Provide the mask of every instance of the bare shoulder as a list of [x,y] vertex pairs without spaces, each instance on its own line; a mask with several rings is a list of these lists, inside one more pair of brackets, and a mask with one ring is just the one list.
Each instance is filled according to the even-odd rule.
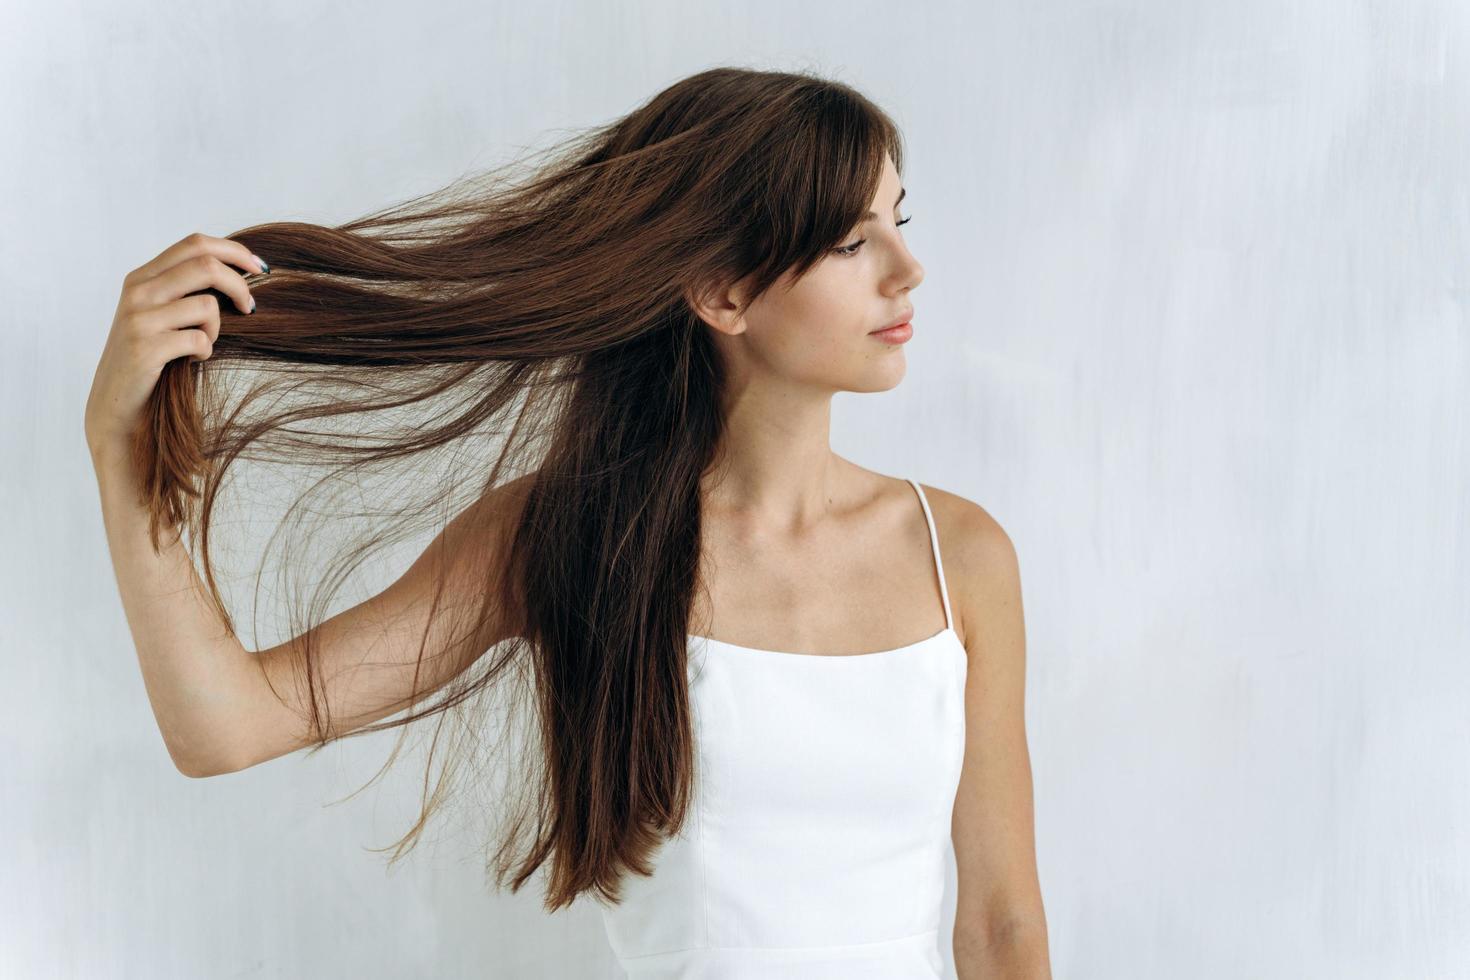
[[1018,556],[1011,537],[993,514],[983,506],[965,497],[939,488],[922,485],[934,519],[952,605],[957,619],[956,629],[968,647],[972,632],[967,627],[991,620],[998,607],[1019,606],[1020,580]]
[[974,572],[1014,563],[1015,551],[1009,535],[995,516],[983,506],[961,495],[924,484],[923,489],[933,515],[947,569],[953,554],[954,563],[964,565],[967,571]]

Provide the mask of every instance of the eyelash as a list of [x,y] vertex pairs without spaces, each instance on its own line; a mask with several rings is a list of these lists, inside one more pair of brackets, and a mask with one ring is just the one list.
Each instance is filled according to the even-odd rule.
[[[851,256],[856,254],[859,249],[866,241],[866,239],[862,239],[850,245],[831,249],[835,254],[846,256]],[[896,226],[901,226],[912,220],[912,215],[896,222]]]

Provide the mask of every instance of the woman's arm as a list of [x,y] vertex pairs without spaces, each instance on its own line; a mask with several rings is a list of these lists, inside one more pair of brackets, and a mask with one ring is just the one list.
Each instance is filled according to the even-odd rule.
[[[257,655],[246,651],[219,614],[175,528],[163,526],[157,551],[150,535],[151,517],[132,454],[134,438],[165,367],[176,359],[209,360],[222,323],[216,290],[246,316],[256,305],[241,270],[267,272],[266,264],[238,242],[197,233],[185,237],[125,276],[115,316],[95,372],[85,411],[85,432],[96,475],[111,558],[149,699],[169,753],[179,771],[192,777],[232,771],[313,743],[306,701],[293,682],[304,655],[296,639]],[[316,649],[332,737],[348,733],[407,706],[413,693],[433,693],[511,631],[502,620],[485,624],[470,637],[449,639],[436,625],[419,661],[420,642],[430,623],[431,594],[441,577],[446,583],[442,601],[450,606],[476,603],[485,594],[487,570],[498,566],[499,535],[515,508],[499,506],[521,500],[523,478],[496,488],[456,517],[403,576],[382,593],[320,624]]]
[[952,494],[945,500],[950,518],[951,563],[957,611],[968,656],[965,755],[951,824],[959,878],[953,946],[957,975],[963,979],[985,977],[1043,980],[1050,977],[1047,930],[1035,854],[1032,780],[1024,717],[1025,641],[1019,565],[1014,548],[1006,532],[982,507]]
[[156,553],[149,539],[149,513],[141,501],[125,446],[110,444],[93,448],[92,454],[109,548],[121,599],[152,708],[172,761],[186,776],[208,775],[221,759],[236,751],[235,735],[224,721],[239,714],[241,699],[259,683],[259,671],[247,652],[218,616],[204,585],[176,532],[166,533],[161,553]]
[[[156,555],[148,538],[148,517],[120,451],[93,450],[107,536],[120,593],[152,709],[171,757],[179,771],[193,778],[236,771],[314,744],[307,729],[308,704],[295,682],[302,655],[299,637],[259,653],[248,652],[217,616],[203,582],[176,533]],[[523,489],[524,478],[502,485],[454,518],[399,580],[380,593],[317,626],[316,655],[335,738],[407,708],[418,668],[417,689],[420,698],[441,688],[512,631],[509,618],[501,614],[472,636],[451,639],[443,627],[430,630],[421,666],[417,663],[440,567],[448,570],[438,613],[481,597],[510,517]]]
[[[329,737],[338,738],[401,711],[445,686],[496,644],[519,632],[515,612],[495,606],[473,633],[450,632],[471,623],[486,593],[503,595],[502,579],[486,580],[491,569],[503,570],[504,548],[524,500],[529,476],[500,485],[452,519],[403,575],[382,592],[316,626],[315,655],[330,714]],[[236,706],[232,751],[211,769],[216,773],[238,771],[315,744],[303,723],[309,709],[306,693],[297,688],[296,678],[302,674],[302,637],[297,637],[252,656],[258,670],[253,695]],[[439,579],[445,583],[435,602]]]

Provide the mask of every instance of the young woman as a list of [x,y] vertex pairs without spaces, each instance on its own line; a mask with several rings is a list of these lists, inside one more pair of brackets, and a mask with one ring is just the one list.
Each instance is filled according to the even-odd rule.
[[[1017,558],[1006,533],[983,508],[957,495],[865,469],[829,449],[832,395],[890,390],[902,380],[921,268],[902,239],[902,140],[891,118],[851,87],[807,74],[716,68],[679,81],[625,117],[589,133],[525,180],[499,187],[475,183],[335,228],[284,221],[220,238],[194,233],[127,275],[85,413],[112,559],[151,704],[175,765],[191,777],[235,771],[292,752],[446,713],[499,680],[523,681],[508,703],[531,709],[530,744],[502,752],[522,766],[494,867],[514,891],[545,866],[549,912],[587,893],[600,903],[613,947],[631,977],[936,977],[945,849],[952,839],[960,875],[953,948],[960,977],[1047,977],[1046,927],[1034,856],[1031,777],[1023,717],[1024,642]],[[355,477],[436,452],[449,463],[437,485],[417,466],[390,487],[377,542],[405,537],[420,518],[438,535],[385,591],[326,618],[322,601],[285,643],[252,653],[237,638],[209,562],[209,520],[228,465],[238,457],[324,464]],[[339,586],[367,549],[338,566],[310,563],[314,574]],[[442,776],[407,846],[444,794]],[[472,458],[485,445],[499,447],[492,464]]]

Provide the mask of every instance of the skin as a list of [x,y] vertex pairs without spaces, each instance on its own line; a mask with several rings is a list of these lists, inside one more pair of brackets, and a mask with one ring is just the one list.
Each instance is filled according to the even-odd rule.
[[195,233],[177,242],[125,276],[113,322],[96,369],[85,410],[85,434],[93,454],[115,450],[125,455],[131,433],[166,363],[185,355],[192,360],[208,359],[221,326],[218,299],[201,291],[211,286],[230,298],[240,312],[251,312],[255,304],[243,275],[265,271],[262,263],[245,246],[231,240]]
[[[699,633],[741,646],[799,654],[842,655],[893,649],[933,635],[945,626],[926,522],[908,482],[862,468],[831,451],[831,404],[834,393],[890,391],[906,374],[905,348],[869,335],[913,310],[912,292],[925,278],[899,228],[901,179],[890,158],[870,208],[878,217],[858,226],[820,262],[799,281],[784,279],[739,315],[744,283],[685,297],[712,333],[729,366],[728,427],[721,462],[703,481],[704,590],[696,595],[692,618]],[[958,976],[1050,977],[1045,921],[1035,856],[1031,774],[1024,722],[1025,645],[1018,562],[1010,539],[988,511],[963,497],[925,486],[940,542],[956,629],[968,655],[965,758],[952,819],[959,882],[954,939]]]
[[[897,228],[900,180],[890,160],[871,207],[880,217],[853,231],[840,246],[863,245],[825,258],[799,282],[780,283],[739,316],[740,285],[689,301],[713,332],[731,367],[726,453],[703,487],[706,591],[695,598],[694,622],[710,623],[713,608],[721,617],[703,632],[739,645],[821,656],[897,648],[938,632],[944,625],[926,523],[907,482],[860,468],[829,449],[831,398],[837,391],[884,391],[898,385],[905,373],[904,349],[868,335],[906,312],[923,273]],[[130,432],[164,364],[176,357],[209,358],[220,325],[218,301],[198,290],[214,285],[244,311],[253,305],[241,273],[262,271],[258,261],[237,243],[196,233],[128,274],[88,400],[85,431],[101,480],[112,548],[153,702],[165,729],[191,732],[179,745],[201,743],[195,732],[233,731],[250,747],[231,761],[177,759],[182,770],[197,775],[236,770],[299,747],[285,715],[256,721],[261,731],[213,715],[195,720],[205,685],[222,684],[220,662],[230,654],[253,679],[236,683],[246,718],[260,718],[260,704],[277,704],[252,677],[257,662],[230,636],[228,646],[197,657],[215,628],[211,611],[192,598],[195,571],[176,542],[163,563],[137,532],[145,523],[130,484],[123,480]],[[1024,634],[1018,565],[1009,537],[982,507],[956,495],[928,487],[958,634],[967,652],[965,757],[951,824],[960,881],[953,941],[959,977],[1049,977],[1045,924],[1033,845],[1032,787],[1024,724]],[[380,679],[373,721],[405,682]],[[357,644],[327,642],[325,675],[343,675],[331,666]],[[414,646],[407,642],[373,659],[413,664]],[[411,573],[385,595],[414,598],[421,587]],[[344,633],[371,609],[367,602],[336,620]]]

